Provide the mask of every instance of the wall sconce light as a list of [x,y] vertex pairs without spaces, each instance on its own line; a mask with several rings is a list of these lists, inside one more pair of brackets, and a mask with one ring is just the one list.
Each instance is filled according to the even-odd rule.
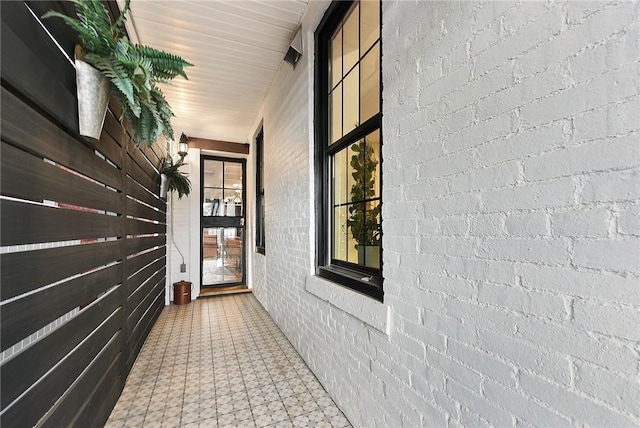
[[292,65],[295,70],[296,65],[302,54],[302,41],[301,26],[297,31],[292,41],[291,42],[287,52],[284,58],[284,61]]
[[187,144],[188,137],[183,133],[182,132],[177,148],[177,152],[181,159],[182,161],[188,152],[188,142]]

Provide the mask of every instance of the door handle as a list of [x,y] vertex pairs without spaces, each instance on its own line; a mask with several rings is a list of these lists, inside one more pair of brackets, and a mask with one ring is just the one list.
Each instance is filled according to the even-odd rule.
[[240,221],[240,226],[243,227],[244,227],[245,223],[245,219],[243,218],[241,218]]

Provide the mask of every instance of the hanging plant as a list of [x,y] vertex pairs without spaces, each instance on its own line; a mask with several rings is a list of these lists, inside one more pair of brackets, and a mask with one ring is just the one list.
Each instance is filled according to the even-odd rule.
[[132,43],[127,36],[125,26],[126,14],[130,12],[130,0],[126,0],[125,6],[117,20],[113,23],[104,4],[98,0],[72,0],[76,8],[77,18],[73,18],[55,11],[48,12],[42,18],[55,17],[60,18],[78,33],[81,49],[79,56],[109,79],[111,88],[121,108],[120,121],[126,120],[129,124],[136,144],[150,146],[163,134],[168,138],[173,139],[173,130],[170,121],[174,115],[164,95],[157,84],[166,83],[179,75],[187,79],[184,67],[193,65],[178,56],[146,46]]
[[161,187],[160,196],[166,198],[168,191],[178,191],[178,198],[180,199],[184,196],[188,196],[191,189],[191,184],[187,174],[178,170],[182,166],[187,164],[181,159],[175,164],[170,156],[161,158],[158,170],[161,172]]

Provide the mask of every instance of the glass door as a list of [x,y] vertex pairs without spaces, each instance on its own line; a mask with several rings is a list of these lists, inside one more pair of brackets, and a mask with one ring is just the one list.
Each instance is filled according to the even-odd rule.
[[203,156],[201,162],[201,181],[202,185],[201,194],[201,231],[202,279],[201,283],[203,287],[245,284],[245,171],[246,161],[242,159],[232,159],[208,156]]

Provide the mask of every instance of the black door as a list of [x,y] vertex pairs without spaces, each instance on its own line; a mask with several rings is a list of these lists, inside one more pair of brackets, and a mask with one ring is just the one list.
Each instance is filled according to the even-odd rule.
[[201,181],[202,185],[201,194],[201,256],[202,264],[201,269],[202,279],[201,283],[203,287],[213,287],[223,285],[232,285],[245,284],[246,277],[245,272],[245,173],[246,160],[242,159],[235,159],[207,156],[203,156],[201,162]]

